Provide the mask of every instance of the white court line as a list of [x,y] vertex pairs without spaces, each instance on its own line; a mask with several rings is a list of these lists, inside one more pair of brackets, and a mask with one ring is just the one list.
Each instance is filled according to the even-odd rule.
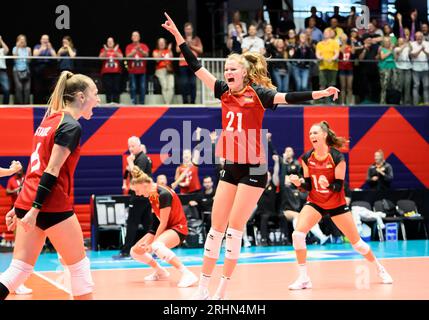
[[[71,295],[71,293],[67,288],[55,281],[44,275],[39,272],[35,272],[33,273],[49,283],[57,288],[62,291],[66,292],[66,293]],[[55,271],[51,271],[49,272],[54,272],[58,273]]]

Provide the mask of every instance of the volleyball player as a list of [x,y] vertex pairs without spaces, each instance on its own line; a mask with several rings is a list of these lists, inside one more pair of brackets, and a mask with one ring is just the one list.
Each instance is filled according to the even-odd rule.
[[307,200],[298,217],[297,225],[292,235],[293,243],[299,266],[299,278],[289,286],[289,290],[297,290],[311,288],[312,284],[307,272],[306,263],[306,236],[312,227],[319,222],[323,215],[330,215],[335,224],[350,241],[354,249],[377,267],[378,274],[384,284],[392,284],[393,280],[371,251],[370,246],[361,239],[349,208],[346,203],[344,185],[346,166],[344,155],[338,150],[347,142],[344,138],[336,136],[335,132],[330,129],[329,124],[325,121],[313,125],[310,130],[309,135],[313,148],[302,156],[302,164],[305,182],[301,181],[297,175],[290,175],[289,178],[291,182],[302,190],[309,192]]
[[130,254],[136,260],[147,264],[153,268],[154,272],[144,278],[147,281],[153,281],[166,280],[170,276],[169,272],[153,259],[152,253],[156,254],[160,259],[172,265],[183,274],[182,275],[177,287],[189,287],[196,283],[199,279],[188,269],[187,269],[171,249],[181,244],[185,239],[188,233],[187,220],[183,210],[181,202],[178,196],[171,188],[157,184],[146,174],[135,165],[132,171],[131,187],[138,196],[148,197],[155,216],[153,219],[154,222],[150,231],[132,247]]
[[77,120],[82,117],[88,120],[92,117],[92,110],[100,101],[97,88],[92,79],[84,75],[63,71],[60,76],[50,99],[48,108],[44,118],[34,134],[32,151],[23,188],[16,201],[13,208],[6,214],[6,223],[9,231],[17,228],[16,238],[12,261],[9,267],[0,277],[0,299],[4,299],[27,279],[31,274],[37,259],[48,237],[67,266],[71,276],[71,292],[75,299],[92,299],[93,285],[90,269],[90,262],[85,253],[82,230],[77,218],[73,211],[71,193],[73,175],[80,155],[80,148],[81,126]]

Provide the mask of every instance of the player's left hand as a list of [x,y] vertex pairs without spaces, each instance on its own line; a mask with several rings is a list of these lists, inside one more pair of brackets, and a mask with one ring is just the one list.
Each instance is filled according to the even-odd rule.
[[16,228],[17,217],[16,216],[15,210],[13,207],[6,215],[5,217],[7,229],[9,231],[14,231]]
[[168,31],[174,36],[179,35],[177,34],[181,34],[180,33],[177,27],[174,22],[165,11],[164,14],[167,19],[161,26]]
[[338,99],[338,95],[340,91],[340,90],[335,87],[331,86],[324,90],[322,90],[323,92],[324,97],[328,97],[333,96],[333,101],[334,101]]
[[38,217],[39,210],[35,208],[31,208],[22,219],[18,220],[26,232],[28,232],[32,230],[36,227],[37,215]]

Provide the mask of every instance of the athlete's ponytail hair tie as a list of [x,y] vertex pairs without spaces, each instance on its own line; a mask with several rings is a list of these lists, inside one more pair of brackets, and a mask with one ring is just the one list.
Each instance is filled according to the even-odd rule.
[[349,141],[346,138],[342,137],[338,137],[334,131],[330,129],[330,127],[329,123],[325,120],[324,120],[319,123],[315,124],[317,125],[325,132],[327,133],[326,142],[328,146],[333,147],[340,149],[344,147]]

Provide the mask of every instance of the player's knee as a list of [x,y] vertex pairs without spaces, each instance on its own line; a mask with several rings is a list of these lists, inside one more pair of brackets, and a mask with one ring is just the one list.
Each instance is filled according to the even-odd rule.
[[165,244],[157,241],[153,243],[152,244],[153,253],[154,253],[162,260],[166,262],[170,262],[175,256],[174,252],[165,246]]
[[134,260],[148,264],[152,259],[152,256],[144,251],[143,249],[137,246],[134,246],[130,251],[130,255]]
[[88,294],[93,292],[94,284],[91,273],[90,266],[90,260],[86,257],[75,264],[67,266],[70,272],[71,280],[71,292],[73,296],[80,296]]
[[204,251],[204,255],[210,258],[217,259],[219,258],[220,250],[224,234],[223,232],[216,231],[215,229],[211,228],[207,236],[205,243]]
[[361,239],[359,241],[352,245],[355,251],[356,251],[362,255],[365,255],[369,253],[370,249],[369,245]]
[[29,278],[33,271],[33,266],[22,261],[21,260],[13,259],[8,269],[0,275],[0,282],[10,291],[8,292],[13,292]]
[[225,257],[232,260],[237,260],[239,257],[241,249],[241,247],[243,232],[241,231],[230,228],[228,228],[226,232],[226,250]]
[[305,250],[306,248],[306,234],[303,232],[298,231],[294,231],[292,234],[293,246],[295,250]]

